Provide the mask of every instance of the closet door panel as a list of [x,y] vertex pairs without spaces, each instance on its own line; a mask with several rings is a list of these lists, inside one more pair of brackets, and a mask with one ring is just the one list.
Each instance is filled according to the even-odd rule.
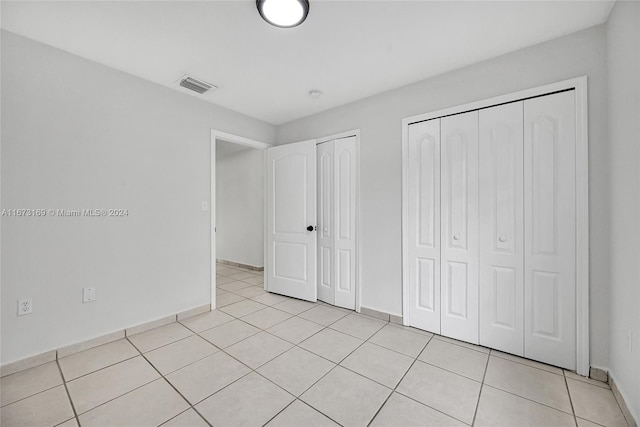
[[575,305],[576,301],[575,260],[575,103],[573,90],[532,99],[524,102],[524,138],[525,160],[524,166],[525,210],[525,357],[569,369],[575,369],[576,355]]
[[482,345],[520,356],[524,354],[524,308],[523,197],[523,101],[481,110],[479,114],[479,296],[480,300],[479,315],[479,341]]
[[413,326],[439,334],[441,330],[440,305],[441,300],[440,291],[440,118],[410,125],[408,133],[408,238],[409,324]]
[[356,256],[356,177],[356,137],[352,136],[335,140],[334,147],[335,217],[334,223],[335,235],[335,263],[336,267],[335,280],[335,305],[346,308],[355,309]]
[[441,237],[442,241],[441,254],[441,307],[442,335],[474,343],[478,343],[478,111],[472,112],[441,118]]
[[335,273],[334,218],[334,142],[330,141],[317,145],[318,197],[318,252],[319,256],[318,275],[318,299],[331,304],[335,304]]

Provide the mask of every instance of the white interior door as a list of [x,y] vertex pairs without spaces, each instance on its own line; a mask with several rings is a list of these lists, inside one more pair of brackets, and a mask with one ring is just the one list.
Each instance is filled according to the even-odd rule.
[[318,179],[318,299],[333,305],[335,304],[335,267],[334,256],[335,252],[334,217],[334,141],[329,141],[317,145]]
[[441,323],[441,333],[446,336],[478,344],[478,157],[478,111],[472,111],[467,113],[441,118]]
[[266,274],[268,291],[310,301],[317,301],[316,273],[316,147],[314,140],[273,147],[267,150],[267,259]]
[[407,177],[408,233],[407,249],[408,259],[408,288],[409,292],[408,321],[409,325],[439,334],[441,325],[440,310],[440,119],[435,119],[409,125],[408,133],[408,173]]
[[573,370],[576,366],[576,309],[575,248],[576,234],[575,187],[575,91],[569,91],[536,98],[524,101],[524,196],[525,242],[525,357]]
[[479,115],[479,222],[479,341],[481,345],[521,356],[524,352],[524,301],[523,176],[523,102],[517,102],[480,110]]
[[351,136],[334,140],[334,165],[335,175],[334,183],[335,217],[334,221],[335,235],[335,305],[350,309],[355,310],[356,294],[356,189],[356,136]]

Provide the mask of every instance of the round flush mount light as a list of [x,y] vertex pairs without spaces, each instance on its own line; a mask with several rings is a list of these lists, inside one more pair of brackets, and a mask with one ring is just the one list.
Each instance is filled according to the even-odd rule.
[[290,28],[301,24],[307,17],[309,10],[309,0],[256,0],[257,9],[263,19],[272,25],[283,28]]

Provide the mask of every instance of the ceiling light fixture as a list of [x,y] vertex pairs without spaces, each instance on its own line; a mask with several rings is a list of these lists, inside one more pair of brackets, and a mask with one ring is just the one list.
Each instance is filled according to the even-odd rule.
[[305,21],[309,11],[309,0],[256,0],[257,9],[263,19],[272,25],[283,28],[290,28],[298,25]]

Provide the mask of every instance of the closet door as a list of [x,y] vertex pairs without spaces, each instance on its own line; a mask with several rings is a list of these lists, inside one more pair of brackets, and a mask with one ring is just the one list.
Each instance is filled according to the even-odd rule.
[[335,301],[335,292],[334,235],[334,140],[317,145],[318,194],[318,299],[333,305]]
[[479,294],[480,299],[479,316],[479,341],[481,345],[521,356],[524,351],[524,303],[523,174],[523,101],[480,110],[479,117]]
[[408,210],[408,282],[409,294],[408,323],[412,326],[440,334],[440,165],[440,118],[410,125],[408,131],[408,174],[407,178]]
[[478,344],[478,157],[478,110],[466,113],[442,118],[441,125],[441,333],[446,336]]
[[574,91],[567,91],[524,101],[524,142],[525,270],[525,357],[569,369],[576,369],[575,253],[576,226],[575,197],[575,114]]
[[334,180],[335,184],[334,199],[335,212],[334,216],[335,254],[335,305],[350,309],[355,309],[356,253],[356,136],[338,139],[334,141]]

